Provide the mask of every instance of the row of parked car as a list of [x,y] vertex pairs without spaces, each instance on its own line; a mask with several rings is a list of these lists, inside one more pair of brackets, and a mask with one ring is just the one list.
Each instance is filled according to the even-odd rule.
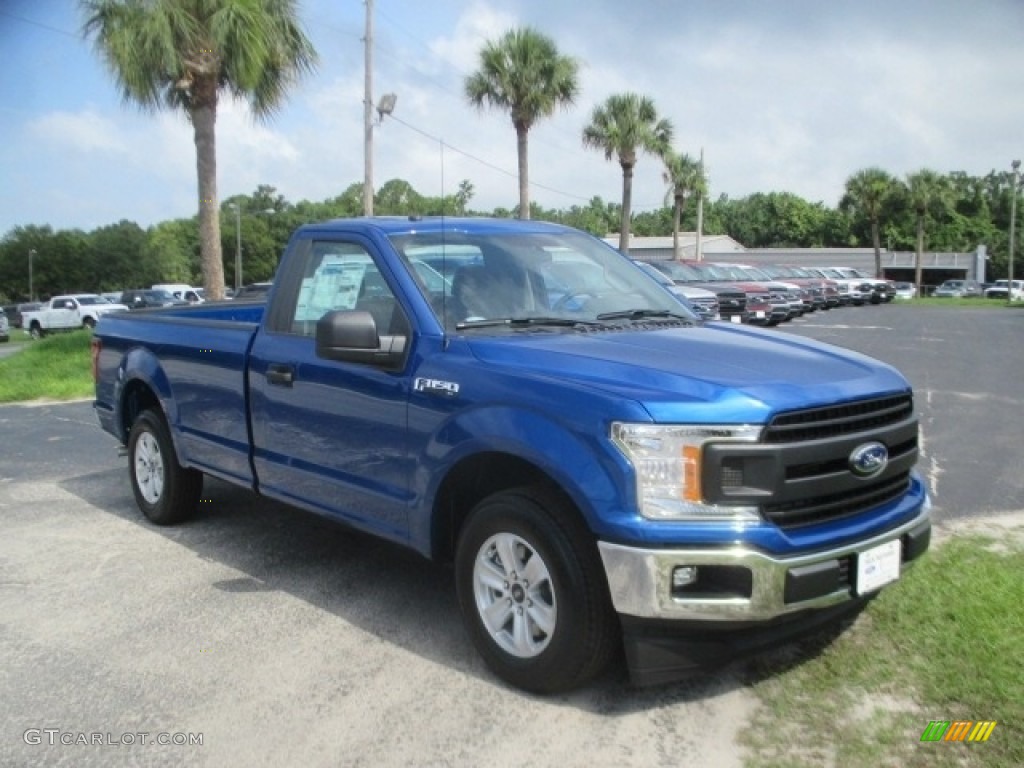
[[666,282],[666,286],[688,301],[700,315],[706,318],[719,318],[733,322],[769,326],[777,325],[806,313],[849,305],[877,304],[891,301],[898,295],[893,281],[873,278],[849,267],[823,267],[817,268],[782,265],[757,265],[688,260],[637,262],[642,268]]
[[994,299],[1009,300],[1024,300],[1024,280],[1013,280],[1012,288],[1008,279],[1000,279],[990,284],[984,284],[972,279],[952,279],[944,281],[931,295],[935,297],[946,298],[981,297]]
[[[9,340],[11,327],[25,330],[35,339],[52,331],[94,327],[102,315],[112,312],[175,306],[184,306],[205,302],[204,289],[183,284],[158,284],[146,289],[130,289],[118,292],[68,294],[55,296],[46,302],[28,302],[3,306],[0,310],[0,342]],[[256,283],[228,293],[227,297],[243,300],[264,297],[271,283]]]

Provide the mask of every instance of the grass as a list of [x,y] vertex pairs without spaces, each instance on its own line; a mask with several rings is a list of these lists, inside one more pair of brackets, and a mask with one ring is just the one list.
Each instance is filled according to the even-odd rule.
[[899,303],[917,306],[969,307],[978,308],[1007,308],[1020,309],[1024,308],[1024,302],[1015,301],[1011,307],[1005,300],[990,299],[982,297],[956,298],[927,297],[908,300],[900,300]]
[[[763,704],[740,738],[749,751],[748,766],[836,766],[995,767],[1024,765],[1024,584],[1024,544],[973,537],[953,539],[930,553],[896,584],[883,591],[845,632],[808,641],[793,654],[794,649],[755,662],[753,687]],[[994,720],[998,722],[987,743],[920,742],[920,737],[931,720]]]
[[91,369],[90,343],[91,331],[82,330],[69,333],[55,334],[36,342],[26,343],[25,348],[10,356],[0,360],[0,403],[46,399],[65,400],[89,397],[94,391]]

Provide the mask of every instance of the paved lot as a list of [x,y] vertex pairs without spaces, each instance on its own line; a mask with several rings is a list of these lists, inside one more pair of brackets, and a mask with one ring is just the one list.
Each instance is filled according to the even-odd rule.
[[[131,496],[124,459],[96,424],[88,402],[28,407],[0,406],[0,711],[0,765],[415,766],[618,766],[739,765],[741,756],[732,739],[756,704],[734,670],[659,689],[632,690],[619,667],[587,690],[544,700],[507,688],[490,676],[469,645],[458,618],[450,572],[394,547],[215,482],[208,482],[199,520],[165,530],[143,523]],[[831,312],[787,326],[785,330],[871,353],[898,365],[915,383],[924,426],[925,460],[939,520],[1024,509],[1019,440],[1024,368],[1012,350],[1024,331],[1024,312],[926,310],[889,306]],[[201,733],[202,745],[153,745],[162,733],[175,742]],[[103,744],[60,744],[98,738]]]
[[941,521],[1024,509],[1024,477],[1020,461],[1024,437],[1024,358],[1019,349],[1024,336],[1024,310],[912,307],[896,304],[819,313],[784,326],[783,330],[856,350],[898,367],[912,383],[922,424],[923,454],[920,470],[926,475],[935,505],[935,519]]

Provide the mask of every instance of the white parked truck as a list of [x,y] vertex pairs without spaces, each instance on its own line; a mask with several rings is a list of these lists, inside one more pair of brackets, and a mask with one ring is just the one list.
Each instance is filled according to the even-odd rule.
[[27,329],[33,339],[37,339],[50,332],[72,330],[80,328],[94,328],[102,315],[118,311],[127,311],[128,307],[122,304],[112,303],[98,294],[72,294],[56,296],[37,310],[22,313],[23,328]]

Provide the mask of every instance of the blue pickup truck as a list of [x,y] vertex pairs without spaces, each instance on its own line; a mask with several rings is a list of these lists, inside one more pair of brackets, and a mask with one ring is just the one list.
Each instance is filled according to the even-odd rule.
[[367,218],[303,226],[292,236],[265,304],[227,302],[103,316],[94,336],[95,409],[102,427],[127,448],[130,479],[137,505],[153,524],[173,524],[195,513],[206,474],[405,545],[452,568],[467,633],[488,665],[502,680],[534,692],[556,692],[578,687],[602,671],[621,648],[636,683],[658,683],[810,630],[856,611],[929,548],[930,524],[927,492],[917,472],[918,424],[911,387],[896,370],[867,357],[822,344],[727,323],[701,322],[662,286],[610,246],[577,230],[540,222],[475,219]]

